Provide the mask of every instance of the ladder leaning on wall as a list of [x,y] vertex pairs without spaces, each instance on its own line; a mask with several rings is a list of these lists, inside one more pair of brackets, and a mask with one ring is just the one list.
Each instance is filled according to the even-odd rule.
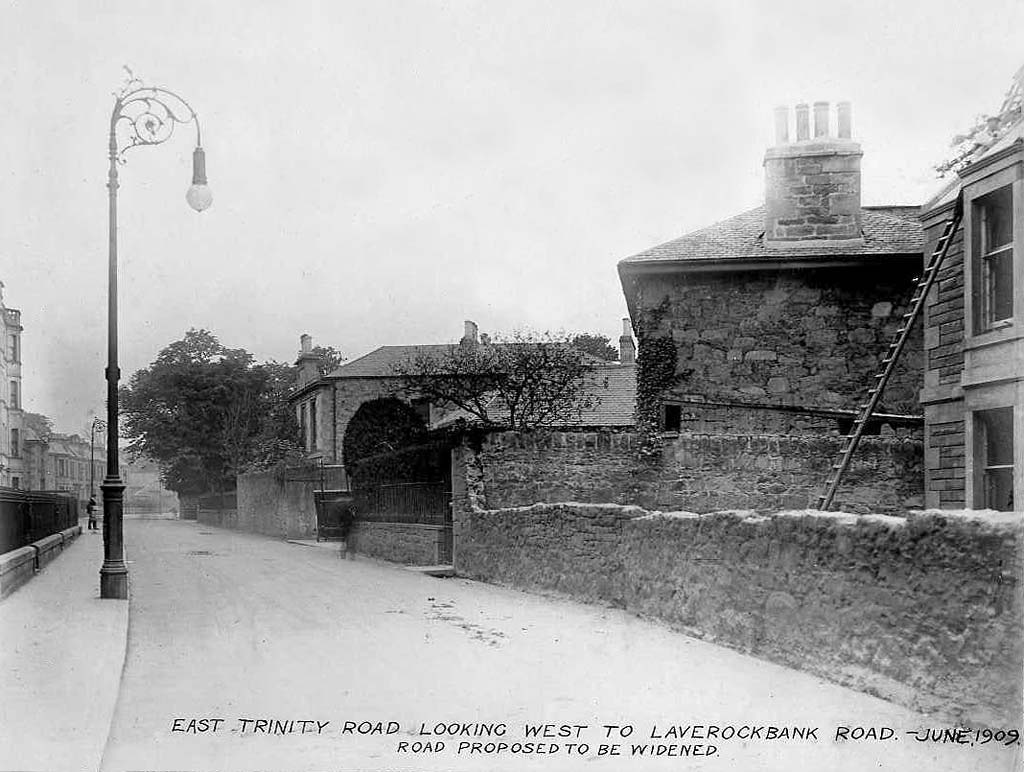
[[922,315],[928,294],[935,282],[940,268],[949,250],[963,216],[962,196],[958,195],[954,210],[935,246],[924,272],[917,280],[912,298],[910,311],[906,313],[882,361],[882,370],[874,376],[874,383],[867,392],[867,401],[858,407],[858,414],[852,425],[849,433],[844,437],[837,461],[832,465],[823,494],[818,498],[817,509],[826,511],[831,508],[835,495],[869,422],[894,371],[897,362],[917,320]]

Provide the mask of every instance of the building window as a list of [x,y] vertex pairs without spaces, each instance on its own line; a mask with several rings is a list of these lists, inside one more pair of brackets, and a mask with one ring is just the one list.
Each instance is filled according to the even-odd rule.
[[662,404],[662,424],[661,428],[663,432],[677,433],[681,432],[682,412],[681,405],[675,404]]
[[11,457],[20,457],[20,431],[16,428],[11,428]]
[[1013,439],[1013,407],[1006,407],[975,412],[975,479],[977,483],[974,506],[1001,511],[1013,511],[1014,456]]
[[974,241],[977,258],[975,272],[977,287],[975,294],[975,331],[980,334],[1007,323],[1013,316],[1013,264],[1014,256],[1012,187],[1007,185],[975,200],[973,209],[975,229]]
[[20,489],[21,485],[20,477],[16,476],[12,476],[11,481],[11,487],[15,489]]
[[15,334],[11,334],[9,337],[9,361],[16,363],[20,362],[20,353],[19,336]]
[[20,409],[20,402],[19,385],[17,381],[12,380],[10,383],[10,405],[12,409]]

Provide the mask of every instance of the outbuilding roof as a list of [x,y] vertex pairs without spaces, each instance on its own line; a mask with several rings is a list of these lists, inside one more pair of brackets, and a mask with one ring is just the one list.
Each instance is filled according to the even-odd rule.
[[[636,384],[636,366],[616,363],[607,363],[595,368],[586,378],[580,389],[580,398],[593,397],[593,404],[578,415],[559,422],[550,428],[615,427],[629,427],[635,424]],[[478,423],[479,419],[466,411],[458,408],[446,412],[432,423],[431,429],[443,428],[461,422],[471,424]],[[488,415],[498,422],[507,417],[507,412],[499,404],[488,408]]]
[[454,344],[425,344],[423,345],[388,345],[382,346],[358,358],[343,364],[328,374],[328,378],[385,377],[395,376],[395,368],[399,365],[421,356],[445,356]]
[[[413,361],[418,357],[444,357],[460,344],[424,344],[420,345],[388,345],[382,346],[358,358],[343,364],[328,374],[328,378],[396,377],[396,368],[400,365]],[[606,362],[585,352],[580,352],[581,359],[597,366],[602,366]],[[476,344],[498,347],[509,344],[498,343]]]
[[818,240],[797,245],[766,244],[764,238],[765,208],[761,206],[651,248],[620,261],[620,266],[627,268],[634,265],[683,263],[699,263],[703,261],[751,260],[767,263],[796,257],[803,258],[821,256],[875,256],[893,254],[909,255],[922,253],[924,243],[923,229],[917,219],[920,209],[915,206],[882,206],[862,208],[863,240],[858,242]]

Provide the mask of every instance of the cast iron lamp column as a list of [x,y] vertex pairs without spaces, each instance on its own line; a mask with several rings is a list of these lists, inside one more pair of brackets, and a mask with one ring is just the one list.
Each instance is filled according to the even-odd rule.
[[[128,70],[128,80],[116,95],[110,123],[108,189],[109,193],[108,334],[108,362],[105,374],[107,385],[107,442],[106,475],[102,483],[104,560],[100,572],[100,597],[106,599],[126,599],[128,595],[128,571],[124,560],[123,529],[124,483],[120,476],[118,438],[118,385],[119,381],[117,319],[117,210],[118,164],[124,162],[124,153],[132,147],[161,144],[172,136],[175,126],[180,123],[195,123],[196,146],[193,152],[193,180],[185,198],[195,211],[204,211],[213,201],[207,184],[198,116],[189,104],[175,93],[159,87],[147,87]],[[118,146],[118,129],[124,140],[123,148]]]
[[95,434],[98,427],[104,429],[106,428],[106,424],[99,418],[94,418],[91,425],[90,442],[90,499],[94,499],[95,487],[94,483],[95,469],[94,451],[95,449]]

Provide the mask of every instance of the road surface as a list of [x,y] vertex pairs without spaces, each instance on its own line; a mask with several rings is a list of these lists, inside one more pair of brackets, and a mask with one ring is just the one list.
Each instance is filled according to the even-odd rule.
[[[791,770],[1012,770],[1015,749],[917,742],[906,731],[947,725],[811,676],[680,635],[660,625],[620,612],[458,579],[438,579],[366,559],[345,560],[333,549],[310,547],[178,521],[128,519],[125,524],[132,594],[127,661],[102,768],[108,772],[128,770]],[[840,727],[848,727],[850,739],[834,739]]]

